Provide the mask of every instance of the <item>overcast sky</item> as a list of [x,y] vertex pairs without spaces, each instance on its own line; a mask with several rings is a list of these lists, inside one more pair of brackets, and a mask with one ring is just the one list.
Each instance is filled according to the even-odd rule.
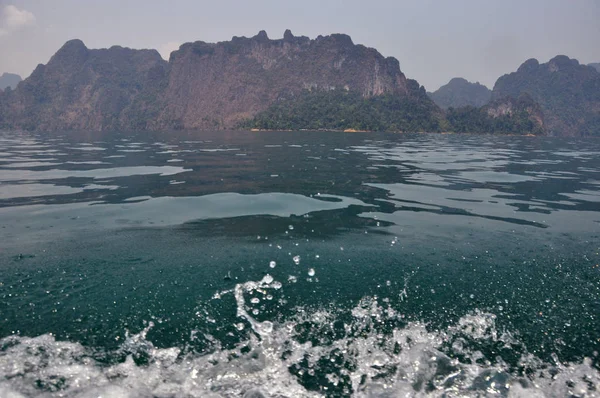
[[384,55],[396,57],[407,77],[416,79],[430,91],[458,76],[485,84],[491,88],[498,77],[514,70],[529,57],[543,62],[560,53],[576,58],[583,63],[600,62],[600,0],[336,0],[257,0],[249,1],[215,0],[211,1],[193,0],[0,0],[0,72],[15,72],[27,77],[37,64],[46,62],[66,40],[80,38],[91,48],[108,47],[115,44],[135,48],[157,48],[165,57],[182,42],[201,40],[209,42],[228,40],[233,36],[253,36],[260,30],[266,30],[270,38],[281,38],[288,27],[296,35],[304,35],[313,38],[320,34],[348,33],[356,43],[376,48]]

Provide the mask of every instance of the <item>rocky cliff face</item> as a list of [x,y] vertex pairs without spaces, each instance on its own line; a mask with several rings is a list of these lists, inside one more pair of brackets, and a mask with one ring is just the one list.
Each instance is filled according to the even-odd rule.
[[472,83],[462,78],[452,78],[449,83],[441,87],[436,91],[429,94],[430,98],[442,109],[446,109],[451,107],[456,108],[466,106],[480,107],[488,103],[491,98],[491,91],[485,86],[478,83]]
[[558,56],[541,65],[536,59],[531,59],[522,64],[517,71],[499,78],[494,87],[492,95],[493,101],[508,97],[518,98],[523,94],[528,94],[535,102],[539,103],[544,114],[544,123],[549,134],[570,136],[581,135],[600,135],[600,73],[591,67],[579,64],[577,60],[562,56]]
[[365,98],[390,93],[407,97],[418,95],[419,85],[408,80],[400,70],[397,59],[384,57],[375,50],[353,43],[349,36],[339,34],[320,36],[313,40],[306,37],[295,37],[288,29],[282,39],[270,40],[264,31],[251,38],[235,37],[230,41],[213,44],[201,42],[187,43],[171,54],[168,64],[153,50],[134,50],[118,47],[91,51],[79,40],[68,41],[46,65],[41,65],[13,92],[0,98],[4,126],[40,130],[80,129],[93,130],[132,129],[197,129],[234,128],[242,121],[266,109],[278,99],[292,97],[306,90],[346,90],[360,92]]
[[154,85],[164,79],[168,66],[156,50],[135,50],[115,46],[108,49],[90,50],[79,40],[71,40],[64,45],[50,60],[46,65],[38,65],[30,77],[26,79],[11,93],[5,96],[3,103],[5,124],[14,127],[33,130],[57,130],[61,129],[102,130],[118,129],[129,123],[129,112],[135,104],[136,97],[153,90]]
[[523,94],[518,98],[508,97],[497,99],[486,105],[482,109],[486,114],[494,119],[497,119],[503,117],[508,117],[514,119],[519,117],[523,120],[528,120],[541,133],[545,127],[544,116],[540,105],[534,101],[532,97],[527,94]]
[[303,90],[324,90],[343,89],[357,91],[366,97],[387,93],[410,94],[405,76],[401,73],[398,61],[393,58],[385,58],[375,50],[354,44],[349,36],[337,34],[311,40],[306,37],[295,37],[288,29],[281,40],[270,40],[264,31],[251,38],[235,37],[230,41],[213,44],[201,42],[187,43],[171,54],[168,83],[162,97],[165,106],[157,121],[159,127],[208,128],[232,128],[242,121],[266,109],[276,100],[296,95]]
[[507,97],[494,100],[482,107],[469,106],[457,108],[449,108],[446,113],[449,130],[457,132],[522,135],[541,135],[546,134],[544,116],[540,106],[528,94],[522,94],[519,98]]

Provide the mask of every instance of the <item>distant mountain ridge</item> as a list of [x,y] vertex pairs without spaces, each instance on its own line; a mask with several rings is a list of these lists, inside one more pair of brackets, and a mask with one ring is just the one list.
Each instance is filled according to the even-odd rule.
[[529,95],[535,102],[539,103],[544,114],[546,130],[551,135],[573,136],[582,135],[600,135],[600,73],[590,66],[582,65],[576,60],[563,55],[552,58],[548,63],[541,64],[535,59],[528,60],[521,65],[517,71],[500,77],[495,84],[492,94],[493,100],[509,97],[517,98],[524,94]]
[[447,109],[451,107],[456,108],[466,106],[480,107],[488,103],[491,98],[491,90],[485,86],[479,83],[472,83],[463,78],[458,77],[451,79],[448,83],[432,93],[428,93],[431,99],[442,109]]
[[424,91],[416,81],[407,79],[400,70],[399,63],[395,58],[385,58],[374,49],[354,44],[349,36],[341,34],[318,37],[312,40],[304,36],[296,37],[288,29],[282,39],[271,40],[264,31],[251,38],[235,37],[230,41],[215,43],[196,42],[183,44],[166,63],[155,50],[134,50],[115,46],[108,49],[90,50],[79,40],[70,40],[44,65],[40,65],[14,92],[3,96],[0,102],[0,123],[7,127],[42,130],[85,130],[230,129],[268,107],[279,99],[296,95],[305,90],[343,90],[357,92],[366,98],[388,93],[407,98],[420,98]]
[[454,131],[479,133],[581,135],[600,134],[600,72],[563,56],[555,57],[546,65],[532,59],[526,62],[515,72],[498,78],[489,102],[489,90],[484,86],[457,77],[432,95],[446,111],[436,105],[418,82],[405,77],[396,58],[383,56],[374,49],[355,44],[348,35],[336,34],[310,39],[287,31],[281,39],[271,40],[263,30],[253,37],[234,37],[229,41],[214,43],[196,42],[184,44],[165,61],[156,50],[137,50],[116,46],[106,49],[88,49],[81,40],[70,40],[44,65],[40,65],[13,90],[0,91],[0,128],[48,131],[67,130],[126,131],[185,129],[205,130],[246,128],[405,131]]
[[600,63],[591,63],[587,65],[594,68],[600,72]]
[[11,73],[3,73],[0,77],[0,90],[4,90],[8,87],[12,88],[10,89],[15,89],[17,85],[22,79],[20,75]]

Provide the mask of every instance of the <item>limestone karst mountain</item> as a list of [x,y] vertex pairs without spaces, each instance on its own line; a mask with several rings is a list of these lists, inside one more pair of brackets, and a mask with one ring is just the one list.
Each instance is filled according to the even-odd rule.
[[442,109],[446,109],[451,107],[456,108],[466,106],[480,107],[488,103],[491,98],[491,90],[479,83],[472,83],[463,78],[453,78],[445,85],[441,87],[433,93],[429,93],[430,98]]
[[516,98],[523,94],[529,95],[533,100],[539,104],[544,115],[546,130],[548,134],[566,136],[591,135],[600,135],[600,73],[590,66],[582,65],[576,60],[560,54],[544,64],[540,64],[536,59],[531,59],[522,64],[517,71],[500,77],[495,84],[492,94],[492,99],[500,99],[508,96]]
[[282,39],[270,40],[264,31],[251,38],[235,37],[230,41],[215,43],[196,42],[183,44],[166,63],[155,50],[134,50],[117,46],[98,50],[89,49],[79,40],[68,41],[45,65],[41,65],[13,92],[3,96],[0,103],[3,126],[35,130],[196,129],[220,129],[235,128],[241,122],[266,109],[276,101],[308,91],[345,90],[358,93],[366,98],[390,93],[406,99],[420,96],[420,86],[404,76],[396,59],[384,57],[374,49],[354,44],[349,36],[341,34],[318,37],[312,40],[306,37],[295,37],[288,29]]

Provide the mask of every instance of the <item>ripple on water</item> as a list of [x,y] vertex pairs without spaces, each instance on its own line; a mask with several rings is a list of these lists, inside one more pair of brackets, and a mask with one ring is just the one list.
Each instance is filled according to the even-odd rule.
[[70,178],[91,178],[95,179],[125,177],[139,175],[149,175],[156,174],[162,176],[169,176],[191,171],[191,170],[180,167],[170,166],[132,166],[130,167],[108,168],[98,168],[90,170],[66,170],[54,169],[43,171],[28,171],[25,175],[21,171],[13,170],[8,170],[0,172],[0,181],[27,181],[54,180]]

